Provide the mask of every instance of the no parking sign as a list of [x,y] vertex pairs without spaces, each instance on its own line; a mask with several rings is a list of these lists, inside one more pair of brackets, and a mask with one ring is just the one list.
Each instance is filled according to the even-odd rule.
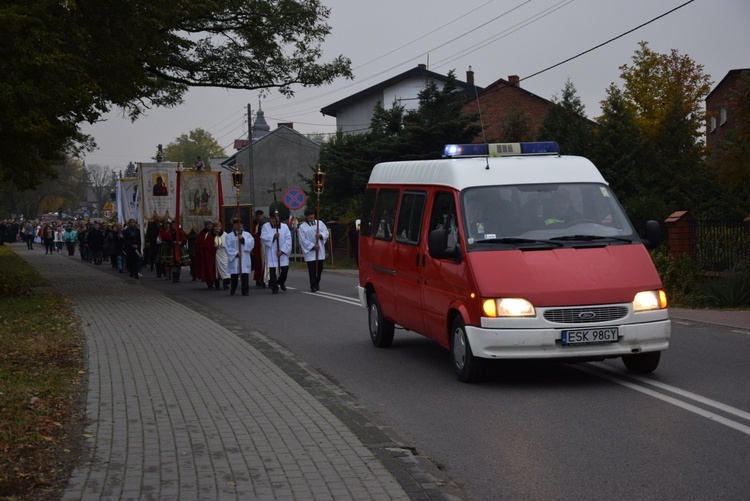
[[306,201],[306,196],[303,190],[297,187],[293,187],[286,190],[283,195],[283,204],[291,210],[295,210],[299,209],[305,205]]

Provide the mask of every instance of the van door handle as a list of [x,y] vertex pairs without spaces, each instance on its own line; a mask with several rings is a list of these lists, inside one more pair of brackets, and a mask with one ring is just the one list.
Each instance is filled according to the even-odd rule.
[[419,267],[419,255],[418,253],[415,257],[415,266],[418,267]]

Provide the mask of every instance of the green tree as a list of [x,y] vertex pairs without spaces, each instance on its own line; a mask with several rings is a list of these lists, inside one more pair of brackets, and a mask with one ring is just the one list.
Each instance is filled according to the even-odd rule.
[[663,207],[655,213],[651,195],[648,191],[648,184],[641,182],[649,171],[651,151],[643,141],[640,130],[635,121],[634,113],[625,100],[621,90],[612,83],[607,90],[607,98],[601,103],[602,115],[597,119],[599,126],[596,130],[591,154],[591,158],[615,192],[630,218],[637,221],[645,221],[667,210]]
[[541,123],[538,140],[553,140],[557,142],[563,154],[589,156],[591,141],[591,126],[585,114],[585,108],[580,99],[576,94],[576,89],[573,83],[567,80],[562,92],[562,98],[553,97],[553,102],[549,107]]
[[208,87],[267,90],[276,87],[283,95],[292,96],[294,85],[313,86],[327,84],[340,76],[351,78],[350,61],[341,55],[323,63],[322,44],[332,28],[326,23],[331,11],[318,0],[291,1],[247,0],[153,2],[149,0],[87,0],[69,1],[47,0],[7,0],[0,4],[0,72],[3,76],[0,93],[0,181],[13,183],[20,189],[34,188],[46,177],[56,175],[52,166],[67,154],[74,156],[94,145],[80,130],[79,124],[96,121],[114,106],[134,120],[151,107],[179,105],[189,87]]
[[646,196],[644,203],[649,204],[657,217],[665,218],[675,210],[689,210],[699,217],[719,217],[736,211],[737,199],[723,191],[706,163],[703,136],[705,121],[703,103],[710,89],[710,77],[703,72],[703,67],[697,64],[688,56],[682,56],[675,49],[668,54],[660,54],[651,50],[646,42],[642,42],[632,59],[633,64],[620,66],[623,83],[622,94],[648,151],[643,158],[646,164],[639,170],[642,191]]
[[55,173],[55,179],[46,179],[33,190],[20,191],[13,185],[9,183],[0,183],[0,219],[10,214],[23,215],[27,218],[35,218],[48,211],[57,211],[62,207],[65,213],[71,214],[81,200],[85,198],[84,170],[80,160],[68,158],[53,166]]
[[401,132],[403,143],[403,159],[415,159],[438,158],[442,155],[445,144],[454,143],[471,143],[481,130],[481,126],[474,124],[478,120],[478,115],[466,115],[461,112],[466,100],[465,95],[458,87],[455,75],[455,71],[451,70],[447,75],[447,79],[442,88],[438,88],[434,81],[430,81],[419,94],[419,109],[407,112],[404,121],[405,126]]
[[659,54],[650,49],[647,42],[641,42],[632,59],[632,65],[624,65],[620,66],[624,97],[634,111],[637,123],[647,141],[654,141],[668,119],[676,116],[683,117],[687,122],[694,143],[700,146],[705,122],[703,104],[711,85],[710,76],[703,73],[703,66],[696,64],[688,55],[680,55],[678,51],[673,49],[669,54]]
[[211,134],[204,130],[199,128],[182,135],[164,147],[164,153],[166,161],[178,162],[182,162],[185,168],[191,168],[194,164],[197,157],[200,157],[207,167],[210,158],[221,157],[225,157],[225,151],[211,135]]
[[135,164],[131,160],[128,164],[124,173],[123,174],[122,172],[120,177],[127,178],[133,178],[137,177],[137,168]]

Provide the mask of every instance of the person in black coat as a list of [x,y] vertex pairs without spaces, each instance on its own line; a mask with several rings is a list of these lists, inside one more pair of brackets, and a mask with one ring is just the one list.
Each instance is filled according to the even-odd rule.
[[124,248],[126,256],[126,267],[129,273],[132,278],[139,279],[141,251],[141,233],[139,228],[137,227],[135,219],[131,218],[128,222],[128,226],[123,230],[124,244]]

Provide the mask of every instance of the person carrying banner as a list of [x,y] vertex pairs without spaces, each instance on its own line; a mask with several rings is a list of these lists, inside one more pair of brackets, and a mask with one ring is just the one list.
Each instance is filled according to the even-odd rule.
[[270,273],[269,285],[273,294],[277,294],[279,290],[286,291],[285,284],[289,268],[289,259],[292,249],[292,242],[291,233],[287,224],[280,224],[277,210],[270,218],[270,222],[264,225],[261,234],[261,240],[265,246],[265,254]]

